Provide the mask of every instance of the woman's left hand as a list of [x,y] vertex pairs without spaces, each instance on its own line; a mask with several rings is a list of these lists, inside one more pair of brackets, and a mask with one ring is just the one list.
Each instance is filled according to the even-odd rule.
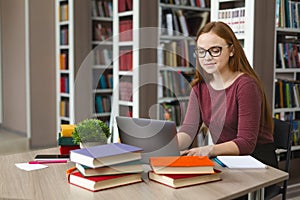
[[212,156],[212,153],[213,145],[209,145],[205,146],[194,148],[187,150],[184,151],[184,154],[188,156],[210,156],[208,157]]

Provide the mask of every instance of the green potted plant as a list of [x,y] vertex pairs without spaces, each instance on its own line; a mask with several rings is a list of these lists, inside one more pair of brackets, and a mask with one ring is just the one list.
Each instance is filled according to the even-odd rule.
[[74,143],[78,144],[82,149],[82,147],[86,147],[98,145],[105,144],[107,143],[107,139],[109,138],[111,134],[108,126],[102,121],[98,119],[86,119],[76,124],[74,131],[72,135]]

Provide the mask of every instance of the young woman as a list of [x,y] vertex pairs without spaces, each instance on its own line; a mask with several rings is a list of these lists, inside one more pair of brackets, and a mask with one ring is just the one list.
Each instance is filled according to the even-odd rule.
[[[273,141],[273,121],[269,105],[266,98],[262,84],[255,72],[248,62],[242,47],[230,27],[222,22],[212,22],[205,25],[198,33],[196,39],[197,43],[197,47],[195,51],[197,58],[197,70],[192,86],[187,112],[183,123],[178,135],[179,144],[182,154],[193,155],[207,155],[211,157],[222,155],[251,155],[269,165],[276,167],[277,163]],[[208,128],[213,140],[213,145],[204,146],[188,149],[203,123]]]

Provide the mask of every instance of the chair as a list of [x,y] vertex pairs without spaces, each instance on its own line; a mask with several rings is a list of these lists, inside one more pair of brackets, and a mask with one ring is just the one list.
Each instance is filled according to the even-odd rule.
[[[291,123],[277,119],[274,118],[274,142],[276,149],[280,149],[284,150],[283,152],[286,156],[284,168],[283,170],[287,172],[289,172],[291,154],[292,136],[292,127]],[[282,199],[285,200],[286,196],[288,180],[285,180],[282,185],[275,185],[270,192],[266,193],[265,199],[270,199],[276,196],[281,194],[282,195]]]

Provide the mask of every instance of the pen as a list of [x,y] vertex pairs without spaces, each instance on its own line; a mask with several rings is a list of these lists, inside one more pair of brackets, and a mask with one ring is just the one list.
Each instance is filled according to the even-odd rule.
[[67,163],[68,160],[41,160],[37,161],[30,161],[27,163],[32,164],[43,164],[58,163]]
[[219,160],[219,159],[215,157],[214,159],[216,163],[217,162],[220,166],[225,167],[227,166]]

